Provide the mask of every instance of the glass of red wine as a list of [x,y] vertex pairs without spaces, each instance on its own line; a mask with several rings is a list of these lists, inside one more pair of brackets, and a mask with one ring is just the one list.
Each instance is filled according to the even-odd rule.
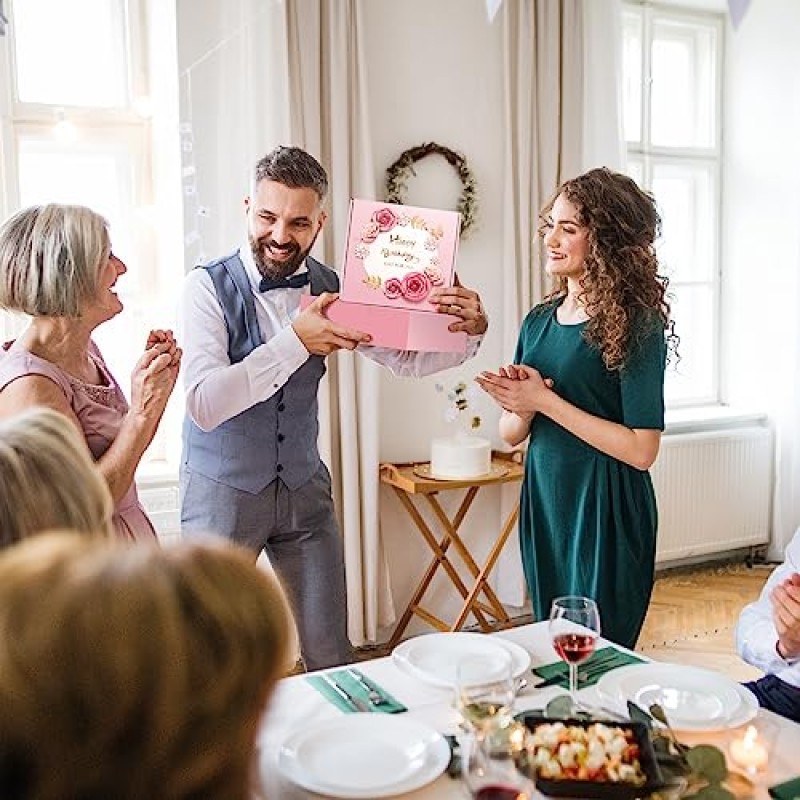
[[498,731],[496,735],[473,736],[462,744],[462,771],[465,782],[473,800],[532,800],[537,796],[533,781],[518,769],[515,757],[518,753],[508,736]]
[[564,596],[553,600],[550,613],[549,630],[553,645],[560,658],[567,663],[569,670],[569,692],[574,706],[577,687],[577,666],[590,657],[594,651],[600,631],[600,620],[599,611],[595,601],[590,598],[581,596]]

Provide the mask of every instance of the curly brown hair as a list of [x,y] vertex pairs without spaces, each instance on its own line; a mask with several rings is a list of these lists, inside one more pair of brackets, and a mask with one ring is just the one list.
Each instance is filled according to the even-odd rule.
[[[604,167],[594,169],[563,183],[542,210],[540,234],[557,198],[562,195],[576,207],[578,222],[587,228],[589,252],[585,262],[586,270],[580,281],[581,291],[579,299],[584,303],[589,319],[584,335],[587,341],[598,348],[608,370],[622,369],[638,337],[644,334],[655,317],[665,331],[669,355],[676,355],[678,341],[670,315],[670,304],[667,299],[668,278],[660,273],[654,242],[661,232],[661,219],[652,195],[644,191],[629,177]],[[567,294],[567,279],[561,276],[545,300],[548,305],[555,304]]]

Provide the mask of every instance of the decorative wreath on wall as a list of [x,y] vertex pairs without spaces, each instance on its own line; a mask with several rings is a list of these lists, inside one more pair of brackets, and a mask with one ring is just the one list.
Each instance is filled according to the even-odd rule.
[[477,220],[477,183],[464,155],[434,142],[429,142],[406,150],[386,169],[386,201],[392,203],[405,204],[409,177],[416,174],[414,170],[415,163],[432,154],[439,154],[455,169],[462,184],[462,191],[455,208],[462,216],[461,235],[466,236],[474,226]]

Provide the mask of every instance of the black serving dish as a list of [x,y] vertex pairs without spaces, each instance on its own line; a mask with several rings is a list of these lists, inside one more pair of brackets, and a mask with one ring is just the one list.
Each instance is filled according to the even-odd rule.
[[623,782],[599,781],[567,779],[550,779],[534,776],[537,788],[544,794],[556,797],[587,798],[594,800],[632,800],[646,797],[653,792],[664,787],[666,783],[657,761],[649,731],[643,722],[596,719],[558,719],[546,717],[533,713],[522,713],[516,716],[532,732],[540,725],[560,722],[568,726],[588,727],[599,722],[613,728],[623,728],[631,730],[640,750],[640,764],[647,781],[641,785]]

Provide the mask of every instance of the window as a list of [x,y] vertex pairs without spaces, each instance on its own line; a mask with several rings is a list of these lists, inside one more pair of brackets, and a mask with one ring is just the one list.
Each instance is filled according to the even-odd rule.
[[[0,156],[3,165],[0,180],[0,209],[3,219],[20,208],[49,201],[87,205],[107,218],[114,251],[126,262],[129,270],[118,285],[125,311],[95,331],[95,338],[124,391],[129,392],[129,374],[142,351],[149,328],[174,326],[176,287],[182,275],[182,258],[165,260],[170,247],[162,247],[164,220],[178,218],[171,235],[180,243],[180,211],[171,217],[162,200],[156,205],[154,186],[161,184],[153,138],[160,132],[153,118],[154,99],[150,91],[149,70],[162,67],[145,45],[156,24],[147,16],[157,5],[144,0],[83,0],[79,3],[66,3],[61,0],[14,0],[6,5],[9,21],[6,36],[0,40]],[[174,411],[169,411],[160,435],[146,457],[150,470],[174,461],[178,446]],[[14,337],[26,322],[0,312],[0,332],[5,340]],[[180,162],[175,142],[175,162]]]
[[628,173],[654,194],[662,216],[663,230],[658,252],[670,283],[671,302],[680,342],[681,361],[667,372],[665,394],[669,407],[719,403],[720,191],[721,154],[720,139],[721,66],[724,24],[721,15],[675,10],[630,2],[625,4],[623,18],[624,126],[628,158]]

